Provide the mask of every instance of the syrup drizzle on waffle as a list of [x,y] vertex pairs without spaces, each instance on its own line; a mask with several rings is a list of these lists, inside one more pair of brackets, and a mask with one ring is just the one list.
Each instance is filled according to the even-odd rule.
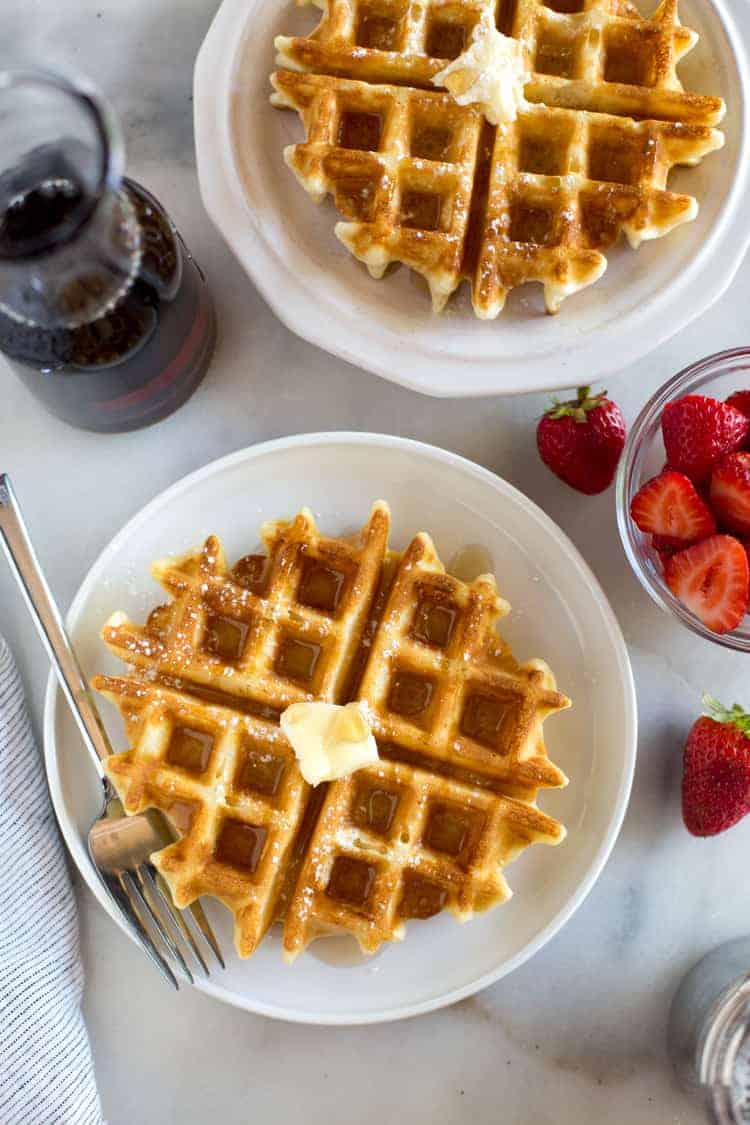
[[[510,893],[502,868],[532,842],[558,843],[565,829],[534,806],[539,788],[563,786],[567,779],[548,759],[541,731],[546,716],[569,705],[542,662],[518,665],[495,631],[495,623],[509,610],[489,575],[468,585],[446,574],[429,537],[419,533],[401,556],[388,550],[389,511],[380,501],[360,535],[353,540],[325,538],[306,509],[292,521],[267,524],[262,531],[268,556],[251,556],[230,568],[215,536],[199,552],[156,562],[152,571],[172,597],[140,627],[117,613],[102,630],[107,646],[132,667],[127,676],[95,678],[94,686],[120,707],[130,748],[107,761],[107,770],[129,814],[160,807],[177,825],[181,838],[153,857],[180,908],[204,894],[218,897],[234,914],[236,946],[241,956],[250,956],[272,922],[283,919],[285,956],[292,960],[318,935],[338,931],[353,934],[366,953],[403,936],[405,920],[448,910],[461,919],[506,899]],[[287,704],[311,697],[341,703],[357,697],[365,706],[382,755],[379,764],[311,792],[277,723]]]
[[[498,316],[510,290],[530,280],[543,283],[547,311],[556,313],[565,297],[598,280],[608,264],[603,252],[624,233],[633,247],[662,236],[698,214],[694,197],[668,190],[668,177],[675,164],[693,165],[723,144],[723,135],[714,128],[726,111],[722,99],[685,92],[677,72],[677,65],[699,37],[679,23],[678,0],[663,0],[651,18],[644,18],[629,0],[321,0],[319,25],[309,37],[276,37],[278,70],[271,76],[274,105],[299,112],[307,139],[284,150],[286,163],[318,203],[329,193],[342,217],[335,235],[380,279],[391,262],[404,263],[426,278],[437,312],[465,278],[471,283],[474,310],[482,319]],[[525,88],[527,103],[513,124],[489,126],[475,106],[462,107],[433,87],[433,77],[466,47],[477,25],[494,26],[521,42],[532,71]]]

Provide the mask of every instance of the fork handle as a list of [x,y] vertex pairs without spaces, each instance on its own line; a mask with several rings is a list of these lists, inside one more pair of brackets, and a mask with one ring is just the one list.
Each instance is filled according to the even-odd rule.
[[0,473],[0,541],[30,613],[57,675],[60,685],[79,728],[82,737],[100,776],[104,777],[101,761],[113,753],[110,743],[68,636],[60,613],[43,573],[27,531],[9,476]]

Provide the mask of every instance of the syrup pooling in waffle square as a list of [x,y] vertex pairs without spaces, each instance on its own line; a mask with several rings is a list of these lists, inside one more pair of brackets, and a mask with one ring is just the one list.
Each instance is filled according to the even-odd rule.
[[164,812],[181,836],[177,841],[152,857],[166,881],[175,904],[182,909],[204,894],[216,897],[232,911],[235,919],[235,943],[240,956],[249,957],[271,924],[310,792],[301,776],[292,752],[275,723],[218,706],[143,679],[97,676],[94,687],[119,707],[124,717],[130,749],[107,760],[107,771],[129,815],[154,807]]
[[341,930],[355,936],[364,952],[374,953],[384,941],[402,940],[407,920],[430,917],[446,909],[462,921],[511,897],[503,872],[505,865],[531,843],[557,844],[565,836],[563,827],[531,806],[396,762],[382,761],[330,786],[285,919],[284,957],[291,961],[316,937]]
[[565,775],[548,760],[542,734],[542,723],[548,715],[569,705],[569,701],[556,690],[553,675],[540,661],[520,667],[499,641],[494,626],[510,607],[498,594],[493,576],[483,576],[468,586],[446,574],[428,535],[419,534],[403,555],[371,648],[357,696],[367,707],[371,725],[383,756],[408,762],[494,788],[508,795],[534,801],[538,789],[566,785]]
[[[624,233],[633,248],[695,218],[698,208],[694,197],[667,190],[668,175],[676,164],[694,165],[724,142],[714,125],[725,113],[722,99],[684,92],[676,67],[698,37],[679,23],[676,0],[664,0],[651,19],[644,19],[628,0],[515,0],[500,4],[328,0],[318,29],[308,38],[277,38],[279,71],[272,75],[274,105],[296,109],[305,125],[306,141],[286,148],[284,159],[316,202],[329,192],[344,220],[335,226],[336,236],[379,278],[390,263],[404,263],[427,279],[436,312],[465,277],[471,282],[474,311],[482,318],[497,317],[510,290],[531,280],[543,284],[547,311],[556,312],[564,298],[596,281],[607,267],[603,252]],[[519,41],[531,69],[517,121],[489,127],[476,106],[457,106],[449,96],[430,93],[434,76],[467,45],[475,29],[498,26]]]

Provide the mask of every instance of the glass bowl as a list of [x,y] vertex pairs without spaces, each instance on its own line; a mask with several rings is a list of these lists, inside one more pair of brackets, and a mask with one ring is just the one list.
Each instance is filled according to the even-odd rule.
[[661,609],[672,614],[696,634],[721,646],[743,652],[750,652],[750,617],[746,617],[738,628],[726,634],[718,634],[711,631],[671,593],[664,580],[658,555],[650,545],[649,537],[640,531],[630,517],[630,503],[642,484],[662,471],[666,458],[661,431],[661,415],[666,403],[691,393],[700,393],[724,400],[735,390],[750,388],[750,347],[724,351],[705,358],[682,370],[661,387],[646,404],[631,428],[618,471],[616,486],[617,517],[619,532],[628,561],[644,589]]

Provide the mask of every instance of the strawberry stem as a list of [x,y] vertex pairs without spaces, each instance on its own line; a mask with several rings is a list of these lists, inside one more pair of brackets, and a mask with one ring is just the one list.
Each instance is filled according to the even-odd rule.
[[590,386],[584,385],[578,388],[576,399],[560,401],[555,398],[552,399],[552,406],[545,412],[545,416],[555,420],[566,417],[572,417],[576,422],[585,423],[587,414],[601,405],[607,394],[606,390],[592,396]]
[[729,709],[714,697],[707,693],[702,698],[705,714],[719,723],[732,725],[750,738],[750,716],[737,702]]

